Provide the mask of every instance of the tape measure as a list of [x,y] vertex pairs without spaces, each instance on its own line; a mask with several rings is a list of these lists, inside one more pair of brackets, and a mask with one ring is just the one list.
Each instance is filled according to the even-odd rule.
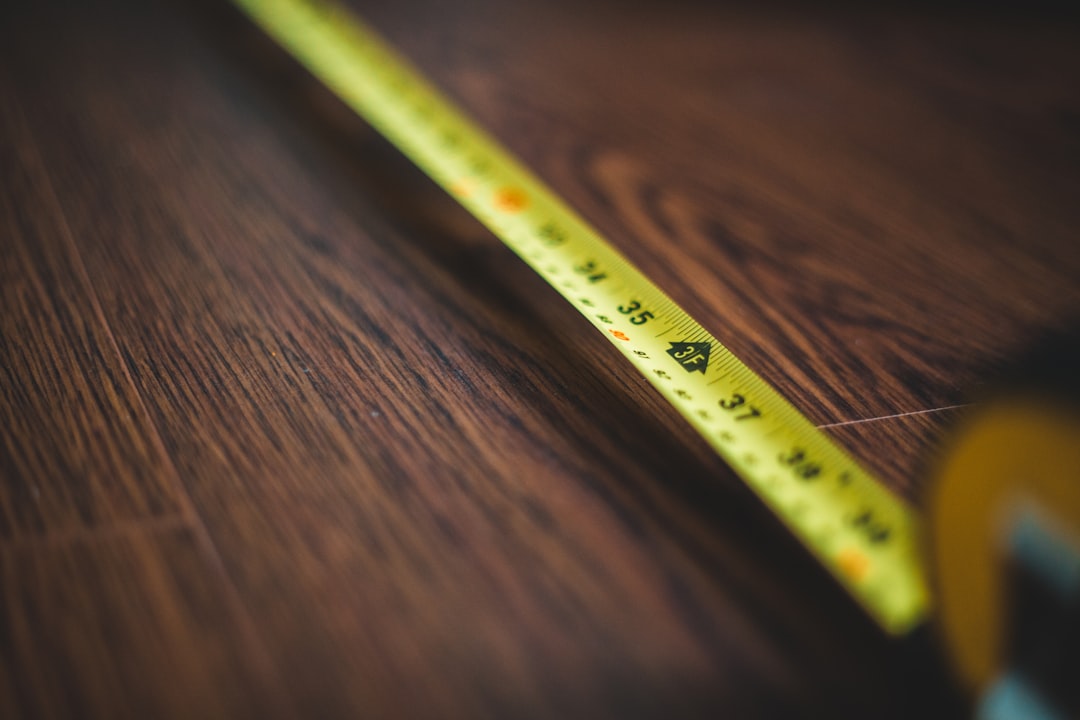
[[918,624],[929,614],[929,596],[918,551],[917,520],[912,510],[862,469],[777,392],[737,358],[649,280],[534,175],[459,110],[359,19],[336,4],[311,0],[233,0],[329,88],[478,219],[601,332],[715,450],[887,632],[901,635]]

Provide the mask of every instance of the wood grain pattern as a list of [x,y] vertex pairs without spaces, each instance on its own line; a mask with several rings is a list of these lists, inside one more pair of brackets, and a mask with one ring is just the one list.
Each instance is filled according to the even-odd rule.
[[253,666],[243,655],[246,647],[216,583],[207,580],[198,545],[190,533],[167,521],[159,521],[152,529],[102,536],[78,542],[55,542],[0,549],[0,577],[5,591],[0,596],[0,620],[4,628],[0,650],[0,712],[5,717],[48,717],[173,718],[254,716],[268,711]]
[[[456,66],[431,56],[441,47],[469,47],[453,33],[472,34],[476,18],[447,17],[422,35],[404,14],[377,11],[381,26],[534,167],[563,190],[652,277],[710,327],[731,329],[721,334],[750,365],[762,371],[820,423],[954,405],[999,356],[1040,328],[1075,312],[1080,244],[1075,242],[1077,145],[1069,119],[1078,77],[1071,26],[1040,25],[1019,35],[1008,22],[823,12],[823,17],[694,7],[622,24],[603,6],[564,25],[553,12],[487,10],[484,39],[504,62],[484,86],[459,55]],[[590,61],[623,45],[634,49],[618,55],[618,63]],[[523,104],[534,119],[520,128]],[[1043,116],[1038,131],[1022,122]],[[558,53],[545,43],[558,32]],[[497,32],[505,21],[518,31]]]
[[6,114],[4,126],[5,143],[0,148],[3,176],[4,261],[0,267],[3,312],[0,316],[1,402],[0,428],[3,438],[0,472],[6,480],[0,488],[0,538],[9,539],[68,533],[178,513],[175,489],[161,475],[166,462],[146,432],[144,412],[124,368],[79,257],[57,197],[27,135],[23,119]]
[[[555,717],[906,717],[959,712],[926,638],[886,642],[709,450],[556,294],[226,5],[112,0],[91,9],[62,1],[5,10],[0,23],[2,237],[0,343],[5,450],[0,498],[0,711],[10,716]],[[1025,26],[993,15],[970,22],[928,13],[770,10],[697,6],[433,3],[365,8],[364,13],[702,322],[896,489],[918,499],[920,460],[959,411],[948,410],[1016,348],[1080,308],[1077,189],[1080,56],[1073,26],[1031,16]]]

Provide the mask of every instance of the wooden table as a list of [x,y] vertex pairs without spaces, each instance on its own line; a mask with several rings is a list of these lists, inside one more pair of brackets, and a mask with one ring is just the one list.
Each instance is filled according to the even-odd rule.
[[[886,641],[728,469],[586,323],[510,253],[224,2],[107,1],[26,3],[0,13],[0,717],[910,717],[959,712],[928,640]],[[917,502],[933,449],[997,367],[1029,342],[1080,310],[1080,32],[1052,11],[822,8],[694,3],[423,2],[361,7],[363,14],[717,336],[897,491]]]

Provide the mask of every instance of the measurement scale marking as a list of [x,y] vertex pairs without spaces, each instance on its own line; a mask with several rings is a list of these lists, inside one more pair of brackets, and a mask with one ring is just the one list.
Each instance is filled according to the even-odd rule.
[[[918,554],[916,517],[904,502],[883,488],[789,403],[668,297],[523,165],[471,121],[360,20],[332,2],[309,0],[232,0],[303,65],[487,227],[600,331],[713,447],[877,622],[890,633],[905,633],[928,615],[929,597]],[[830,541],[821,542],[819,528],[830,527]]]

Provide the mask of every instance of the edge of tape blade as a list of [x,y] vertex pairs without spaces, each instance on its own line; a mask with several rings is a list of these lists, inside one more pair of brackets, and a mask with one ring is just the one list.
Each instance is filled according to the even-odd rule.
[[930,599],[922,566],[914,511],[869,475],[767,383],[748,368],[619,253],[541,181],[470,120],[359,19],[335,3],[310,0],[232,0],[327,87],[384,136],[489,229],[594,325],[712,446],[861,605],[890,634],[902,634],[920,623],[929,613]]

